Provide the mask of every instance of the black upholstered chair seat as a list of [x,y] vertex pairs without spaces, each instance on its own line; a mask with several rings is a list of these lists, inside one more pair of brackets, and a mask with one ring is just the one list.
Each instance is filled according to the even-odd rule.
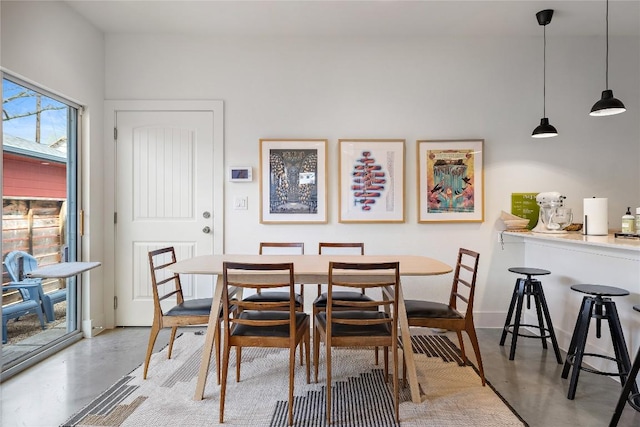
[[405,300],[405,306],[408,319],[409,318],[449,318],[454,319],[463,317],[460,313],[445,304],[430,301],[414,300]]
[[[231,332],[231,336],[242,336],[289,337],[289,324],[272,326],[254,326],[250,325],[236,324]],[[246,310],[239,315],[239,319],[254,320],[282,320],[289,319],[289,311],[276,311],[266,310],[262,311]],[[308,317],[308,314],[301,312],[295,312],[297,326],[302,325]]]
[[[332,295],[334,300],[334,304],[338,303],[339,304],[337,300],[352,301],[350,302],[359,301],[365,302],[368,301],[373,301],[370,297],[360,292],[352,291],[335,291]],[[327,303],[328,293],[323,293],[314,300],[313,305],[316,307],[320,307],[325,308]]]
[[173,316],[196,315],[203,315],[207,316],[210,314],[212,302],[212,298],[203,298],[197,299],[186,300],[181,304],[177,305],[164,314],[164,316]]
[[[256,302],[275,302],[288,301],[290,297],[289,292],[285,291],[271,291],[267,292],[263,292],[259,294],[253,294],[244,298],[245,301]],[[296,293],[295,296],[295,300],[296,306],[303,306],[303,300],[301,295]]]
[[[333,337],[360,336],[387,336],[391,334],[391,329],[388,323],[382,324],[364,325],[349,325],[337,323],[333,323],[331,332]],[[381,319],[390,317],[386,313],[377,311],[335,311],[332,315],[334,319],[358,319],[362,320],[369,319]],[[326,312],[321,312],[316,315],[316,321],[326,329],[327,317]]]

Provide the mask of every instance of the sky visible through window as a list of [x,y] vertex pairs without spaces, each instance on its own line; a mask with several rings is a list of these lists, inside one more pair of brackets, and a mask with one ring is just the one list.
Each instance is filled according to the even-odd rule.
[[[17,84],[7,79],[3,79],[3,109],[2,113],[3,127],[3,134],[18,137],[33,142],[37,142],[37,111],[40,110],[40,143],[50,146],[60,145],[66,148],[68,108],[65,104]],[[38,95],[40,99],[40,108],[37,107]]]

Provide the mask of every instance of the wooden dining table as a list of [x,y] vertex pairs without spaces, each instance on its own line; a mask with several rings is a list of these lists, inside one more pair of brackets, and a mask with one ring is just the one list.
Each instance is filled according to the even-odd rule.
[[[329,262],[377,263],[382,262],[400,262],[400,276],[426,276],[447,274],[452,271],[452,267],[442,262],[429,257],[413,255],[239,255],[226,254],[222,255],[203,255],[177,262],[168,268],[173,272],[183,274],[217,275],[210,316],[207,329],[194,400],[202,400],[210,366],[212,352],[214,347],[214,338],[218,325],[223,285],[223,262],[262,263],[270,263],[293,262],[295,282],[309,284],[327,283],[328,277]],[[416,368],[411,343],[411,337],[402,294],[402,286],[400,286],[399,293],[398,311],[400,330],[407,370],[406,370],[413,402],[420,404],[421,400]]]

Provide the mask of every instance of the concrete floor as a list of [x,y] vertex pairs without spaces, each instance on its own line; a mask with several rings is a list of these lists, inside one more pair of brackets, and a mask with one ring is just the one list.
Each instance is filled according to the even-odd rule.
[[[92,339],[85,339],[6,381],[1,386],[1,425],[5,427],[22,426],[58,426],[121,377],[135,369],[143,362],[148,336],[148,328],[120,328],[104,332]],[[478,330],[486,377],[498,391],[532,427],[569,426],[607,426],[621,390],[620,384],[609,378],[582,372],[575,400],[571,401],[566,398],[568,381],[560,378],[562,366],[556,363],[552,350],[543,350],[537,340],[519,339],[515,361],[508,361],[508,345],[502,348],[498,345],[500,329],[482,329]],[[640,426],[640,414],[627,405],[619,426]],[[156,350],[165,346],[168,339],[168,330],[163,330],[158,340]]]

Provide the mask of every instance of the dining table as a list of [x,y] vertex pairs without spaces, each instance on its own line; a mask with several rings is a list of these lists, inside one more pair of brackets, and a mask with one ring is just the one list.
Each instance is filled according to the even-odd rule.
[[[218,275],[213,294],[212,304],[198,376],[194,400],[202,400],[209,370],[216,332],[218,328],[219,314],[223,289],[223,262],[260,263],[272,263],[293,262],[295,283],[314,284],[328,283],[329,262],[366,263],[399,262],[400,268],[400,276],[429,276],[446,274],[452,272],[452,267],[438,260],[429,257],[416,255],[255,255],[233,254],[215,254],[197,256],[174,263],[168,267],[173,273],[204,275]],[[420,391],[411,343],[411,336],[405,308],[401,284],[399,289],[398,318],[403,345],[403,350],[406,363],[406,372],[413,402],[421,403]]]

